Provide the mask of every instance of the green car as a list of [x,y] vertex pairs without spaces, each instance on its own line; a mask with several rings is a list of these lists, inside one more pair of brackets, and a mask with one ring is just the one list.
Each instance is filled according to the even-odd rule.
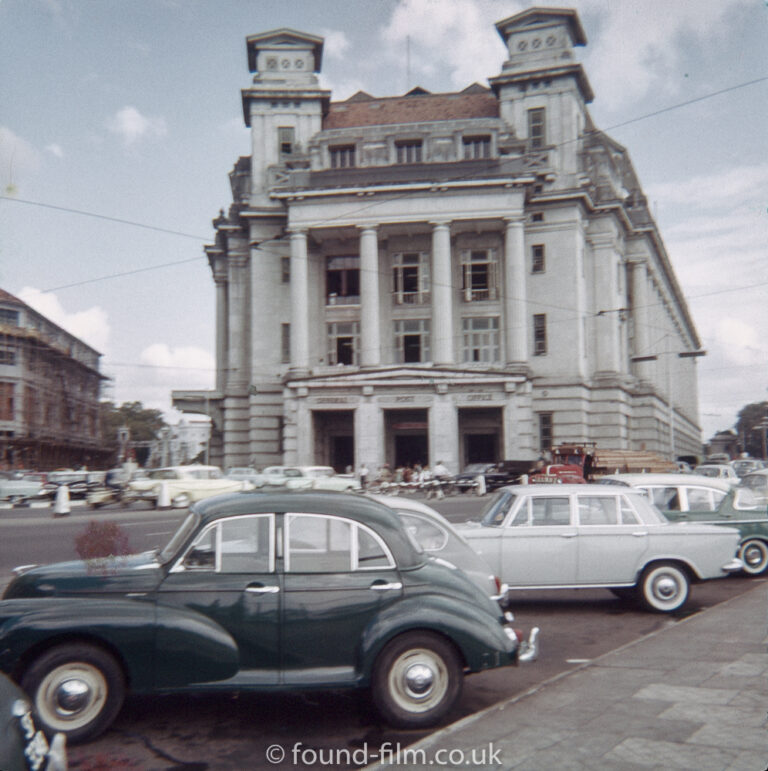
[[395,512],[381,503],[341,492],[233,493],[198,502],[163,551],[125,557],[63,563],[25,570],[10,583],[0,604],[0,669],[14,677],[31,697],[38,719],[49,732],[63,732],[71,743],[88,740],[105,730],[119,713],[125,694],[180,691],[369,688],[382,718],[399,727],[424,727],[439,721],[459,699],[464,674],[535,659],[537,629],[528,642],[508,624],[510,618],[462,572],[448,562],[428,557],[409,536]]

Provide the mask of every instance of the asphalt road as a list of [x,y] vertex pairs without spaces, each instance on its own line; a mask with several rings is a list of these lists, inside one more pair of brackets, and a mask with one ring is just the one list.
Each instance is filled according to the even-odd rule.
[[[339,692],[325,693],[138,697],[130,699],[111,730],[91,745],[69,748],[72,769],[252,769],[303,766],[327,767],[330,758],[336,767],[358,767],[388,742],[403,747],[424,736],[425,732],[395,731],[380,723],[363,694]],[[537,624],[542,630],[540,660],[527,666],[493,670],[466,678],[463,698],[446,723],[523,692],[548,679],[666,625],[675,624],[683,614],[671,617],[640,611],[634,604],[619,600],[606,590],[550,590],[514,594],[513,603],[517,626],[525,630]],[[91,519],[117,522],[128,534],[131,547],[137,552],[165,544],[186,511],[154,511],[139,503],[127,511],[108,508],[95,512],[74,508],[69,517],[53,518],[50,511],[0,512],[0,584],[8,581],[13,565],[76,558],[74,540]],[[731,577],[696,585],[684,616],[729,598],[754,586],[754,579]],[[435,506],[454,522],[476,516],[485,501],[469,495],[437,502]],[[270,762],[282,753],[286,753],[283,763]]]

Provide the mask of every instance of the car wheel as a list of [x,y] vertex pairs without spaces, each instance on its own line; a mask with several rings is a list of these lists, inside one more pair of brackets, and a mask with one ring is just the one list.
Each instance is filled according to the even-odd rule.
[[22,678],[21,685],[31,698],[40,721],[50,733],[63,732],[71,744],[95,738],[111,724],[121,708],[125,693],[125,679],[122,669],[114,658],[101,648],[86,644],[66,644],[52,648],[35,660]]
[[743,543],[740,550],[739,555],[743,563],[743,571],[749,575],[754,576],[760,576],[768,570],[768,545],[763,541],[759,539],[750,539]]
[[415,728],[433,725],[445,715],[459,698],[463,683],[463,672],[459,656],[451,643],[435,634],[425,633],[408,633],[394,639],[383,649],[376,662],[372,683],[374,703],[382,717],[394,727]]
[[681,567],[673,563],[663,562],[650,565],[644,570],[638,585],[640,598],[647,609],[658,612],[673,612],[682,608],[688,600],[690,589],[690,582],[686,571]]

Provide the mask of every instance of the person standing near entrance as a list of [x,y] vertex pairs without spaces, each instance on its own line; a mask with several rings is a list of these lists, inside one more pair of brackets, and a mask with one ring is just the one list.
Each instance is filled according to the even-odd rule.
[[359,475],[361,488],[366,490],[368,478],[369,472],[366,464],[363,463],[360,468]]

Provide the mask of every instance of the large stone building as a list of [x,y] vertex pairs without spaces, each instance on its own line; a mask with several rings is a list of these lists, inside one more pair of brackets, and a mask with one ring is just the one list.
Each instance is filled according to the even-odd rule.
[[216,286],[217,382],[213,392],[175,392],[175,406],[213,416],[212,458],[223,464],[328,463],[335,467],[444,461],[453,471],[471,461],[532,458],[559,441],[591,441],[602,447],[655,450],[668,456],[700,453],[695,358],[701,343],[626,150],[594,126],[587,107],[594,95],[574,50],[587,42],[577,14],[569,9],[530,9],[495,25],[509,52],[499,75],[455,93],[429,93],[419,87],[400,97],[376,98],[362,91],[339,103],[318,85],[324,40],[286,28],[246,38],[252,84],[242,91],[243,116],[252,136],[251,156],[239,158],[230,175],[234,203],[215,220],[216,239],[206,250]]
[[0,468],[30,468],[43,470],[84,465],[100,469],[111,454],[101,441],[99,410],[100,387],[104,377],[99,370],[100,354],[92,348],[7,292],[0,290]]

